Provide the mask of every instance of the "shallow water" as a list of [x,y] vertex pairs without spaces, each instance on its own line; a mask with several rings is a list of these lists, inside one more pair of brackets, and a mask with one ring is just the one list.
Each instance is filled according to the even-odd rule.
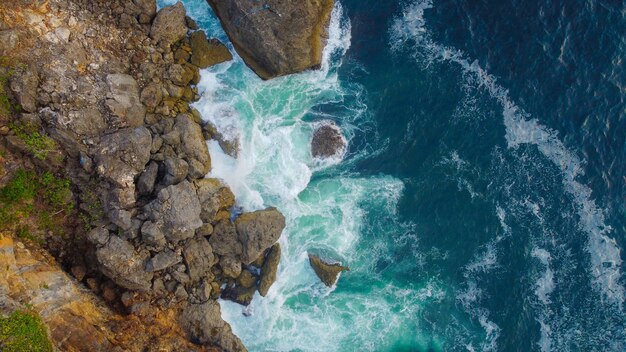
[[[238,160],[225,155],[214,141],[209,143],[213,164],[212,176],[223,178],[235,192],[239,205],[248,211],[276,205],[287,217],[287,227],[280,240],[283,250],[278,279],[265,299],[257,296],[248,308],[222,301],[223,315],[251,351],[437,351],[441,350],[554,351],[623,351],[626,347],[625,287],[621,249],[625,244],[626,113],[624,101],[625,5],[615,1],[406,1],[340,0],[335,7],[322,70],[262,82],[239,59],[202,71],[202,98],[195,106],[227,136],[240,140],[241,150]],[[348,150],[342,160],[321,161],[311,158],[309,144],[314,128],[328,119],[338,124],[347,136]],[[323,254],[352,267],[331,290],[322,285],[308,264],[307,250]],[[205,0],[184,0],[188,11],[209,35],[228,42]]]

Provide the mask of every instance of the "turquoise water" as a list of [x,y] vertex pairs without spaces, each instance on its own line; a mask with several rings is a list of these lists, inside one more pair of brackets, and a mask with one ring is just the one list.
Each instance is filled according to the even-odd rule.
[[[238,140],[242,148],[237,160],[225,155],[215,141],[209,143],[213,164],[212,176],[223,178],[235,192],[239,205],[248,211],[276,205],[286,216],[287,226],[280,240],[283,250],[278,279],[265,299],[257,295],[249,307],[221,301],[223,316],[251,351],[580,351],[622,351],[626,349],[625,291],[621,248],[625,245],[626,147],[623,55],[625,51],[626,9],[620,2],[484,1],[405,1],[341,0],[335,6],[322,70],[262,82],[239,59],[202,71],[202,98],[196,105],[203,117],[217,125],[227,138]],[[313,160],[308,149],[314,128],[330,119],[343,129],[349,146],[346,154],[335,160]],[[307,263],[308,250],[342,261],[351,268],[331,290],[321,284]],[[210,36],[228,41],[205,0],[185,0],[187,11]]]

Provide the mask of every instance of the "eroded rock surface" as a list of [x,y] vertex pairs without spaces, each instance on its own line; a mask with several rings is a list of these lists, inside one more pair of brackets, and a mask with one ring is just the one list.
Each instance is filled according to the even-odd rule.
[[222,1],[218,0],[208,0],[221,22],[223,27],[238,53],[244,60],[261,78],[266,79],[321,67],[322,52],[327,40],[328,35],[327,31],[333,6],[333,0],[304,0],[295,2],[283,0],[268,0],[261,2],[245,0]]
[[280,236],[285,226],[285,217],[275,208],[269,208],[267,209],[243,214],[235,220],[235,224],[239,240],[242,245],[242,255],[241,259],[243,263],[249,264],[256,259],[268,248],[276,242]]
[[315,130],[313,136],[311,144],[311,150],[313,158],[323,158],[336,157],[342,155],[344,152],[346,147],[346,143],[341,133],[341,130],[334,124],[329,123],[321,126]]
[[309,253],[309,261],[316,274],[320,279],[326,286],[331,287],[335,284],[341,272],[350,270],[349,268],[338,263],[328,263],[323,260],[318,256]]

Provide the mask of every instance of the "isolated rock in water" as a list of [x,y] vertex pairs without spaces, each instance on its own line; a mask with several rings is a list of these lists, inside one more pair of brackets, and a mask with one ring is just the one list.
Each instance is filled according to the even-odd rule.
[[150,257],[148,251],[136,252],[134,247],[128,242],[117,236],[111,236],[107,244],[97,249],[96,256],[101,268],[102,272],[117,284],[128,289],[132,290],[147,291],[151,289],[153,274],[144,270],[145,264]]
[[333,0],[304,0],[298,1],[268,0],[261,2],[246,0],[233,0],[229,1],[213,0],[208,0],[221,22],[223,27],[240,56],[261,78],[266,79],[321,67],[322,53],[328,37],[328,27],[333,7]]
[[279,238],[285,226],[285,217],[275,208],[269,208],[267,209],[243,214],[236,219],[235,224],[239,241],[243,247],[243,251],[241,261],[246,264],[249,264],[258,258],[260,254],[275,243]]
[[202,222],[200,218],[200,204],[192,184],[187,181],[184,181],[178,184],[170,186],[163,189],[159,192],[157,199],[148,205],[147,210],[152,221],[156,223],[163,223],[162,227],[165,237],[171,242],[177,242],[194,236],[196,229],[202,226]]
[[106,105],[116,118],[115,125],[123,127],[135,127],[143,125],[145,114],[145,108],[140,100],[138,85],[132,76],[125,74],[111,74],[107,76],[107,83],[109,86],[110,96],[106,101]]
[[280,260],[281,254],[281,248],[279,243],[275,243],[271,248],[265,260],[261,269],[261,273],[259,287],[258,289],[261,296],[265,297],[273,283],[276,281],[276,277],[278,266]]
[[208,343],[212,344],[216,344],[226,351],[233,352],[246,351],[246,350],[239,338],[233,334],[230,325],[222,320],[221,315],[220,306],[217,301],[210,300],[205,303],[199,304],[189,304],[183,311],[180,317],[180,322],[182,327],[190,336],[192,340],[204,344]]
[[232,60],[233,57],[224,44],[216,39],[212,39],[208,40],[204,31],[196,31],[190,35],[190,44],[192,52],[191,59],[191,63],[201,68],[206,68],[221,63]]
[[336,282],[340,273],[344,271],[350,271],[349,267],[343,266],[337,263],[331,264],[324,261],[319,257],[315,255],[309,254],[309,261],[316,274],[325,285],[329,287],[333,286]]
[[187,29],[185,20],[186,12],[183,4],[179,1],[174,5],[162,8],[157,14],[153,22],[150,33],[150,37],[164,47],[168,47],[171,45],[184,38],[187,33]]
[[326,158],[341,155],[345,150],[346,144],[339,128],[333,124],[325,124],[321,126],[314,132],[311,144],[311,149],[313,157],[318,158]]

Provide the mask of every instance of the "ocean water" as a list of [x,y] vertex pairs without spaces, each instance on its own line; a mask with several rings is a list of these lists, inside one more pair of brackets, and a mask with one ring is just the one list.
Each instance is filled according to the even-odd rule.
[[[249,211],[275,205],[285,214],[288,224],[280,240],[283,250],[278,276],[267,297],[256,296],[248,308],[223,300],[221,312],[250,351],[626,351],[625,278],[622,249],[626,244],[626,74],[623,61],[626,53],[626,6],[622,1],[420,0],[393,1],[339,0],[335,6],[322,69],[263,82],[239,59],[202,71],[202,98],[196,105],[203,117],[217,125],[227,138],[240,141],[241,151],[237,160],[225,155],[216,142],[208,142],[214,165],[210,176],[223,178],[235,192],[240,206]],[[349,146],[344,154],[332,160],[314,160],[309,152],[313,129],[330,120],[342,128]],[[308,264],[308,251],[341,261],[351,267],[330,290],[321,284]],[[228,40],[205,0],[183,0],[189,14],[212,37]],[[160,7],[175,1],[159,0]]]

